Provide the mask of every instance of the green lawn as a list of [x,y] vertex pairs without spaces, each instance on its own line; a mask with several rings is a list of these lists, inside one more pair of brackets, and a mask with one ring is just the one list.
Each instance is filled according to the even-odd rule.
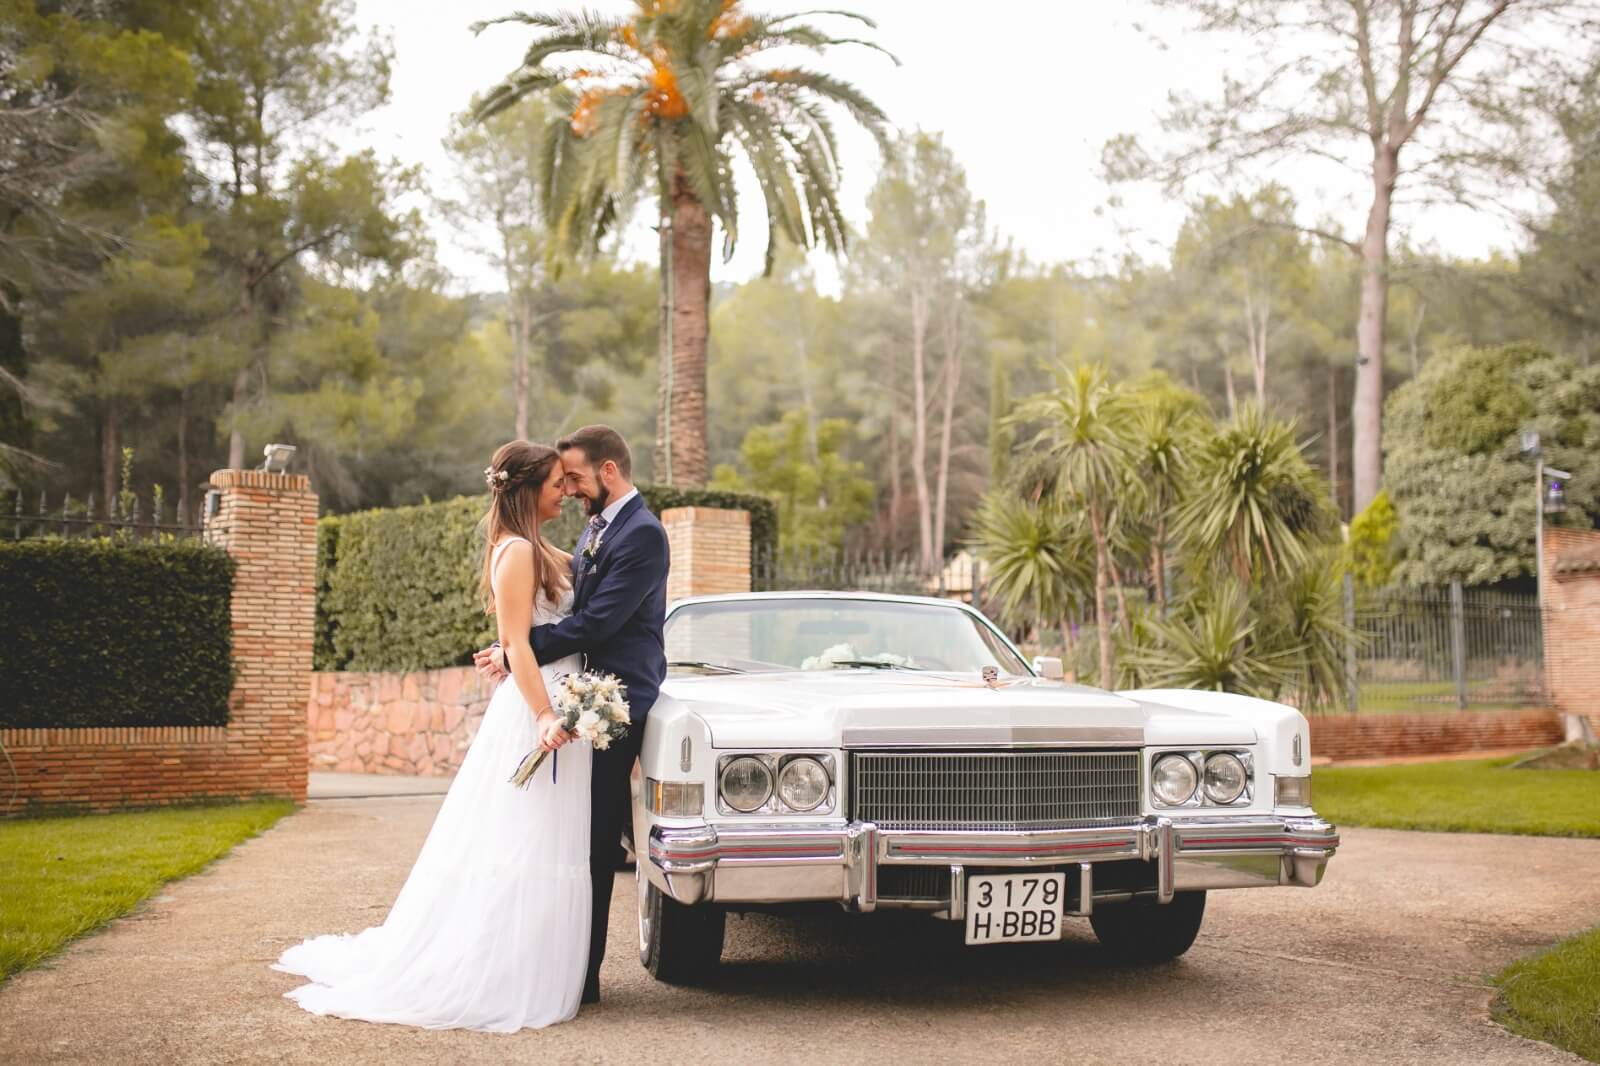
[[32,965],[75,938],[129,912],[165,882],[194,873],[294,809],[289,801],[262,801],[249,803],[17,821],[0,823],[0,981]]
[[[1420,682],[1364,681],[1359,686],[1359,714],[1397,714],[1450,713],[1458,710],[1456,689],[1452,682]],[[1468,686],[1469,709],[1473,711],[1493,711],[1516,710],[1530,705],[1506,684],[1490,681],[1469,681]],[[1342,707],[1329,713],[1343,713]]]
[[1314,772],[1313,801],[1318,813],[1334,823],[1403,829],[1565,836],[1600,837],[1600,771],[1509,769],[1512,758],[1368,767],[1324,767]]
[[1495,979],[1502,992],[1495,1006],[1495,1019],[1523,1036],[1551,1043],[1594,1062],[1600,1062],[1600,927],[1560,943],[1550,950],[1512,964]]

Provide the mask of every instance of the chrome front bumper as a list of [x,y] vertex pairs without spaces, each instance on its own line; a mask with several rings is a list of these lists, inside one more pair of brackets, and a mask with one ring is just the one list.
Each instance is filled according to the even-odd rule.
[[[639,857],[643,874],[662,891],[682,903],[763,904],[830,900],[864,913],[887,905],[935,910],[952,919],[962,918],[965,868],[1048,867],[1067,870],[1077,881],[1078,914],[1088,913],[1096,902],[1112,902],[1147,893],[1164,904],[1178,891],[1283,885],[1316,886],[1339,842],[1336,828],[1318,817],[1250,816],[1181,819],[1148,816],[1136,823],[1042,831],[886,831],[868,823],[782,824],[649,829],[646,852]],[[941,902],[879,899],[878,870],[895,865],[949,868],[950,898]],[[1094,864],[1137,859],[1155,864],[1152,892],[1096,891]]]

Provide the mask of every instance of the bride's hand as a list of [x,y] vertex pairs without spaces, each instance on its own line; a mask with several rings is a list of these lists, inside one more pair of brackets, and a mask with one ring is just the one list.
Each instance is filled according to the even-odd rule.
[[507,675],[502,646],[494,644],[489,647],[474,653],[473,659],[478,672],[490,682],[497,683]]
[[539,717],[540,746],[546,751],[554,751],[568,742],[571,738],[559,719],[554,713],[546,712]]

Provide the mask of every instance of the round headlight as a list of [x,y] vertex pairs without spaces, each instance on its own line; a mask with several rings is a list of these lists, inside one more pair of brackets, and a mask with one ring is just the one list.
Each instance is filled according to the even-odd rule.
[[1179,806],[1185,803],[1193,796],[1198,785],[1198,775],[1192,762],[1185,755],[1169,754],[1155,761],[1152,772],[1152,789],[1156,798],[1162,803],[1169,806]]
[[1218,804],[1232,804],[1243,793],[1247,783],[1247,773],[1240,759],[1229,753],[1216,753],[1209,756],[1205,762],[1204,789],[1206,797],[1212,802]]
[[746,756],[730,760],[723,768],[720,779],[720,789],[724,802],[733,810],[743,813],[751,813],[763,806],[772,795],[773,787],[772,774],[765,764],[757,758]]
[[796,811],[810,811],[822,804],[827,797],[830,783],[827,771],[817,760],[807,757],[798,757],[787,762],[778,775],[778,794],[785,805]]

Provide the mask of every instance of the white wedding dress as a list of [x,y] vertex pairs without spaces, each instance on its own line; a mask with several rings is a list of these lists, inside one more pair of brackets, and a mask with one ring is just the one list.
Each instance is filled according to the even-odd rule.
[[[525,791],[507,782],[524,755],[538,746],[534,718],[514,681],[507,678],[498,687],[407,880],[383,924],[353,935],[323,935],[286,950],[273,968],[310,979],[285,995],[312,1013],[429,1028],[462,1028],[499,1032],[541,1027],[570,1019],[577,1013],[588,956],[591,902],[589,863],[591,746],[569,743],[543,764]],[[535,623],[555,622],[571,611],[571,592],[559,604],[535,603]],[[542,665],[546,685],[581,667],[577,656]]]

